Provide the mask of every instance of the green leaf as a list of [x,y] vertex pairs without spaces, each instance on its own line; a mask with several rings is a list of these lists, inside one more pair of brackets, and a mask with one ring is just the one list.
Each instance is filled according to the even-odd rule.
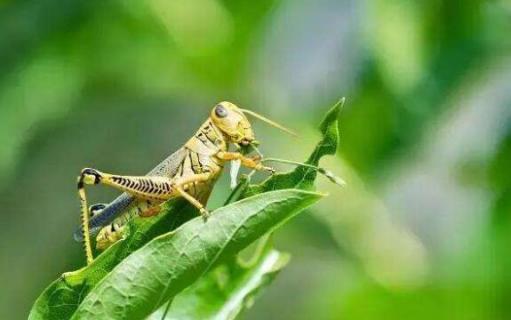
[[206,224],[199,217],[184,224],[175,231],[155,238],[142,248],[126,258],[90,292],[78,308],[72,319],[106,318],[121,319],[144,319],[167,301],[183,290],[224,259],[232,256],[265,234],[272,231],[305,208],[319,200],[321,194],[300,190],[280,190],[254,196],[215,210]]
[[148,320],[159,320],[164,319],[168,320],[205,319],[234,319],[244,310],[252,305],[255,297],[262,288],[266,287],[281,270],[285,267],[289,260],[289,255],[273,249],[271,241],[265,240],[253,259],[248,263],[237,260],[219,266],[176,297],[172,302],[171,308],[167,311],[167,304],[150,316]]

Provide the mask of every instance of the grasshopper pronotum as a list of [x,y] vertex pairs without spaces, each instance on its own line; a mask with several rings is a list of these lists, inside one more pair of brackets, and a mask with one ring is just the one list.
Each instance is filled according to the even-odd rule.
[[[75,235],[76,240],[83,240],[88,265],[93,261],[90,235],[99,232],[97,236],[97,247],[102,250],[119,239],[120,227],[113,220],[128,219],[135,215],[148,217],[158,214],[160,210],[160,204],[172,198],[181,197],[186,199],[199,210],[205,220],[209,214],[204,206],[216,181],[221,173],[225,162],[238,160],[243,166],[256,170],[264,170],[274,173],[273,169],[262,164],[260,159],[247,157],[239,152],[229,152],[229,145],[233,144],[239,148],[257,145],[252,127],[246,116],[251,115],[289,133],[294,134],[282,126],[251,111],[240,108],[229,102],[221,102],[214,107],[209,117],[202,125],[197,132],[185,145],[162,162],[145,176],[125,176],[106,173],[90,168],[83,169],[78,179],[78,192],[80,197],[82,222],[81,229]],[[103,184],[125,192],[108,205],[97,204],[88,208],[84,185]]]

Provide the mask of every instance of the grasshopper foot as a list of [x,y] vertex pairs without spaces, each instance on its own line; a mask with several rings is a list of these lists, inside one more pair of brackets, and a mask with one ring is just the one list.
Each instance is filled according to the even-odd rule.
[[260,162],[255,168],[257,170],[263,170],[268,172],[273,175],[274,173],[275,175],[276,171],[274,168],[270,167],[263,166]]
[[206,221],[207,223],[208,217],[209,219],[210,214],[208,210],[204,208],[201,208],[200,211],[200,213],[205,223]]

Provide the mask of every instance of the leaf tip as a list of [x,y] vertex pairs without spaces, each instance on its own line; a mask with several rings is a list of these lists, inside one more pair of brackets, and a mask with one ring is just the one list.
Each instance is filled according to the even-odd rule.
[[344,106],[345,102],[345,97],[343,97],[337,101],[334,105],[326,114],[323,120],[320,125],[320,129],[323,134],[327,134],[325,133],[328,132],[329,127],[333,125],[337,126],[337,120],[340,113],[340,112]]
[[342,110],[344,108],[345,100],[346,102],[346,97],[341,97],[336,104],[337,107],[338,105],[339,110]]

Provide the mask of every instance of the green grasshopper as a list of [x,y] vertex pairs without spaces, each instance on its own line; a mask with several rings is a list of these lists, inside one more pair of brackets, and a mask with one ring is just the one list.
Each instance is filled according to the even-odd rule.
[[[184,198],[197,208],[205,221],[209,214],[205,206],[213,187],[223,170],[224,164],[229,161],[235,161],[248,168],[275,173],[274,169],[263,165],[260,157],[247,157],[240,151],[244,148],[254,147],[258,145],[251,125],[246,116],[250,115],[284,131],[294,135],[292,131],[254,112],[240,108],[229,102],[221,102],[214,107],[209,117],[201,126],[194,136],[187,141],[184,146],[168,157],[145,176],[126,176],[106,173],[90,168],[84,168],[79,176],[77,185],[81,206],[81,227],[74,235],[76,240],[83,241],[87,264],[93,263],[93,256],[90,236],[97,234],[96,245],[99,250],[104,249],[122,237],[122,229],[125,222],[135,216],[147,217],[159,214],[162,202],[179,197]],[[106,185],[125,192],[108,204],[97,204],[88,208],[84,185]],[[239,149],[235,152],[229,151],[229,145],[234,145]]]

